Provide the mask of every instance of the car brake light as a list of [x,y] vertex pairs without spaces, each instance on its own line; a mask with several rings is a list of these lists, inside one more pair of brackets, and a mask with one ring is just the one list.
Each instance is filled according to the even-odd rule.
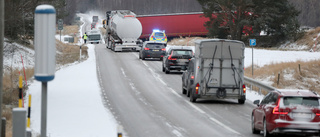
[[278,104],[277,105],[273,110],[273,114],[281,114],[285,115],[289,113],[287,112],[279,112],[279,108],[280,100],[278,100]]
[[166,48],[163,48],[160,50],[165,51],[166,51]]
[[144,50],[151,50],[148,48],[144,48]]
[[245,84],[242,85],[243,91],[243,93],[246,93],[246,88]]
[[171,58],[171,54],[168,58],[168,60],[178,60],[175,58]]
[[196,94],[198,94],[199,88],[200,87],[199,83],[197,83],[195,88],[196,90]]
[[194,79],[194,76],[191,76],[191,79]]
[[320,116],[320,113],[316,113],[317,116]]

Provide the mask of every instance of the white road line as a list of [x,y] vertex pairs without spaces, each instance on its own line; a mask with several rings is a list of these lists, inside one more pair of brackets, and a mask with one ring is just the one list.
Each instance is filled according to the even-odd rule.
[[225,125],[216,119],[215,119],[211,117],[209,119],[223,127],[228,130],[236,134],[240,134],[240,133],[236,131]]

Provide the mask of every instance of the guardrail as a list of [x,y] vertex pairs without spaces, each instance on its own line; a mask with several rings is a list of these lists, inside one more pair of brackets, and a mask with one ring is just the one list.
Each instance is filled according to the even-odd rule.
[[[248,77],[244,77],[245,84],[246,83],[247,83],[258,88],[259,88],[259,93],[261,93],[261,90],[267,91],[267,92],[277,89],[277,88],[264,84],[261,82]],[[251,88],[252,90],[252,87]]]

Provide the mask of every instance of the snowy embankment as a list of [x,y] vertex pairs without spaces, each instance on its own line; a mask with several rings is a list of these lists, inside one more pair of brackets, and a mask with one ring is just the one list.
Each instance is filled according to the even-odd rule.
[[[94,45],[88,45],[89,49],[88,51],[89,57],[87,61],[65,68],[63,68],[56,72],[55,78],[52,82],[48,82],[48,119],[47,132],[50,137],[69,137],[73,136],[80,137],[86,137],[93,136],[95,137],[116,136],[116,122],[110,111],[106,109],[100,95],[100,88],[97,77],[95,60],[94,49]],[[31,127],[34,133],[40,133],[41,91],[41,83],[35,80],[29,87],[28,91],[32,96]]]

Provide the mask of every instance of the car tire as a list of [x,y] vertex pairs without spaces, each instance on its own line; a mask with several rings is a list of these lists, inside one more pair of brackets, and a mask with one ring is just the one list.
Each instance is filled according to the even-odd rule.
[[183,84],[182,86],[182,94],[186,94],[187,90],[183,88]]
[[260,131],[255,128],[254,121],[254,116],[252,114],[251,121],[252,133],[255,134],[260,134]]
[[145,58],[143,54],[141,58],[143,59],[141,60],[145,60]]
[[264,117],[263,126],[263,136],[266,137],[270,137],[271,135],[267,130],[267,125],[266,120]]
[[165,69],[163,65],[162,66],[162,72],[165,72]]
[[187,89],[187,97],[190,97],[190,93],[191,89],[190,88],[190,84],[188,84]]
[[160,60],[161,62],[163,59],[163,57],[161,57]]
[[190,94],[190,102],[191,102],[195,103],[197,98],[195,96],[194,98],[193,92],[193,90]]
[[246,101],[242,99],[238,99],[238,103],[240,104],[244,104],[245,102]]
[[165,68],[165,73],[167,74],[171,73],[169,72],[171,71]]
[[139,52],[139,59],[141,59],[141,54]]

